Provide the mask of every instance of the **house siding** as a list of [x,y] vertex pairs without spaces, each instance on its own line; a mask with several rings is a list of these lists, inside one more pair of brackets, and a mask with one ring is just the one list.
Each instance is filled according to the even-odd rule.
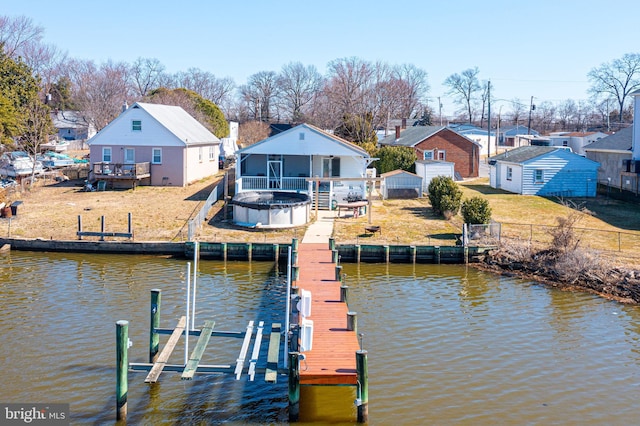
[[[580,161],[572,161],[556,152],[556,153],[540,157],[527,162],[523,167],[522,174],[522,194],[527,195],[556,196],[587,197],[595,196],[597,177],[597,163],[584,164]],[[535,183],[535,170],[543,170],[543,182]]]
[[435,152],[442,151],[446,152],[444,161],[454,163],[455,172],[459,173],[463,178],[478,177],[479,159],[479,146],[468,139],[448,129],[444,129],[414,146],[418,158],[423,158],[424,151],[434,150]]

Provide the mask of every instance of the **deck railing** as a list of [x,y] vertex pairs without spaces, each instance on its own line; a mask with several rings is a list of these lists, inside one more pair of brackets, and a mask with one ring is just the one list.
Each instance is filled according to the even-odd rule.
[[305,177],[285,177],[278,179],[269,178],[265,176],[243,176],[240,180],[240,191],[255,190],[272,190],[295,191],[308,191],[308,184]]
[[120,163],[100,162],[92,164],[92,169],[93,173],[96,178],[107,177],[112,178],[137,179],[150,176],[150,162],[134,163]]

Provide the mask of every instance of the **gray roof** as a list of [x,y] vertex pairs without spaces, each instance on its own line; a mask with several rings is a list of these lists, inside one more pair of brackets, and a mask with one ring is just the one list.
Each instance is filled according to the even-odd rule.
[[498,161],[499,160],[517,163],[521,163],[540,156],[561,149],[560,147],[546,146],[522,146],[491,157],[490,160]]
[[396,136],[394,132],[380,141],[380,145],[387,145],[400,146],[413,147],[424,140],[445,128],[444,126],[413,126],[401,131],[400,138],[396,140]]
[[162,125],[181,140],[187,144],[191,144],[211,142],[220,142],[218,138],[214,135],[203,125],[179,106],[146,103],[136,102],[131,108],[139,107],[146,111]]
[[632,139],[633,127],[628,127],[617,132],[612,135],[600,139],[589,144],[584,147],[584,151],[631,151],[633,143]]

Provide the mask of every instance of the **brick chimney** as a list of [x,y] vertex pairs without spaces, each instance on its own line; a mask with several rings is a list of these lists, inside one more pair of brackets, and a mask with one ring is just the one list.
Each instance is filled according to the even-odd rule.
[[400,132],[401,126],[395,126],[395,138],[397,141],[400,137]]
[[408,119],[404,118],[402,120],[402,129],[406,129],[407,125],[407,120]]

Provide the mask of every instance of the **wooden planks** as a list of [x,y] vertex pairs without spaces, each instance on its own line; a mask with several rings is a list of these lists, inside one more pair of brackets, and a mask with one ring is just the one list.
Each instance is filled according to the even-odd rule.
[[300,271],[299,279],[296,284],[300,289],[309,290],[312,294],[312,314],[308,319],[313,320],[314,327],[313,346],[312,350],[304,352],[305,356],[305,368],[300,369],[300,384],[305,385],[353,385],[357,384],[356,362],[355,351],[360,350],[356,332],[347,330],[346,324],[348,308],[345,302],[340,302],[340,282],[335,280],[335,263],[332,263],[332,253],[326,244],[314,244],[304,243],[299,246],[298,264]]
[[167,343],[159,355],[151,370],[148,374],[145,380],[145,383],[156,383],[170,356],[178,342],[180,337],[184,332],[185,329],[186,317],[182,316],[179,320],[177,325],[170,337]]
[[265,373],[265,381],[271,383],[276,383],[277,379],[278,362],[279,362],[281,323],[273,323],[271,329],[270,340],[268,350],[267,363]]
[[214,321],[208,320],[205,322],[198,340],[194,349],[186,365],[181,377],[182,380],[188,380],[192,379],[203,355],[207,345],[211,337],[211,333],[215,323]]

